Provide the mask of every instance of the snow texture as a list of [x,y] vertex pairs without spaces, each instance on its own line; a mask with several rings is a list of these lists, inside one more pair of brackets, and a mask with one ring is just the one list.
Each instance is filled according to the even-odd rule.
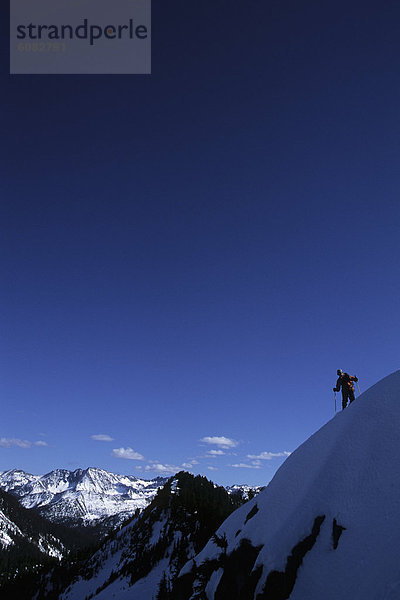
[[[288,557],[295,546],[310,534],[315,520],[319,515],[325,517],[313,547],[306,553],[299,569],[290,600],[398,600],[400,596],[400,565],[398,554],[400,535],[400,471],[397,464],[400,451],[400,370],[376,384],[300,446],[284,463],[266,489],[258,496],[232,514],[217,531],[218,535],[226,535],[228,541],[227,556],[240,546],[241,540],[248,539],[254,547],[262,546],[254,565],[254,569],[261,565],[262,572],[253,597],[262,591],[268,575],[273,570],[284,572]],[[209,559],[216,559],[222,551],[210,540],[196,559],[197,566]],[[213,599],[221,577],[219,573],[211,576],[206,588],[206,598]],[[190,571],[192,562],[188,562],[180,574]]]

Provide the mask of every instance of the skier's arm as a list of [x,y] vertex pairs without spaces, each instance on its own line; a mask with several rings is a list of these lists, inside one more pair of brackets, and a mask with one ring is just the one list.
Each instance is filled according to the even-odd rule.
[[355,376],[350,376],[350,379],[356,382],[358,382],[358,378]]
[[336,385],[336,387],[334,389],[335,392],[339,392],[341,387],[341,378],[338,378]]

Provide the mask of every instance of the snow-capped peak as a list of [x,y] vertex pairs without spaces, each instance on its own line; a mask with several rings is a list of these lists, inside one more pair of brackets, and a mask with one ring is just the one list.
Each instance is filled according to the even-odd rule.
[[134,514],[136,510],[145,508],[166,480],[161,478],[148,481],[127,475],[119,475],[99,468],[91,467],[85,469],[78,469],[71,471],[64,469],[56,469],[42,476],[33,475],[20,471],[12,470],[0,474],[0,488],[17,496],[23,506],[27,508],[38,508],[42,515],[56,522],[66,522],[72,524],[93,524],[108,517],[117,516],[122,520]]

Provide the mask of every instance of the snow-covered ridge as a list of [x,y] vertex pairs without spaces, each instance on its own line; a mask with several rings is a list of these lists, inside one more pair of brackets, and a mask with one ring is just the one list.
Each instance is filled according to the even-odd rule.
[[163,478],[157,478],[153,480],[143,480],[133,476],[119,475],[97,468],[89,468],[72,471],[61,469],[54,470],[42,476],[33,475],[20,470],[11,470],[0,473],[0,488],[11,493],[16,496],[25,508],[37,508],[42,515],[55,522],[65,522],[70,524],[91,525],[110,517],[118,516],[122,520],[134,514],[137,509],[141,510],[147,506],[156,494],[158,489],[164,485],[167,479]]
[[[354,403],[336,416],[303,444],[285,461],[267,488],[254,499],[234,512],[221,526],[216,535],[195,558],[197,570],[193,571],[193,561],[187,563],[180,575],[193,579],[188,595],[178,596],[183,600],[188,600],[194,590],[209,600],[223,597],[228,590],[232,597],[242,597],[242,586],[246,585],[246,598],[261,600],[276,597],[294,600],[335,600],[339,598],[357,600],[398,600],[400,596],[400,570],[398,556],[398,541],[400,537],[400,472],[397,465],[400,452],[400,370],[376,384],[359,397]],[[216,539],[225,542],[218,546]]]
[[260,493],[266,486],[254,486],[243,484],[244,485],[234,484],[236,485],[228,486],[225,488],[229,494],[238,494],[246,501],[252,498],[256,495]]

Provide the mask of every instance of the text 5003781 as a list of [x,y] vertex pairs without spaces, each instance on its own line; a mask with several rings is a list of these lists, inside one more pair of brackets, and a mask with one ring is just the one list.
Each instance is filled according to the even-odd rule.
[[66,52],[66,46],[65,42],[57,43],[53,43],[37,42],[33,43],[30,42],[18,43],[18,51],[21,52]]

